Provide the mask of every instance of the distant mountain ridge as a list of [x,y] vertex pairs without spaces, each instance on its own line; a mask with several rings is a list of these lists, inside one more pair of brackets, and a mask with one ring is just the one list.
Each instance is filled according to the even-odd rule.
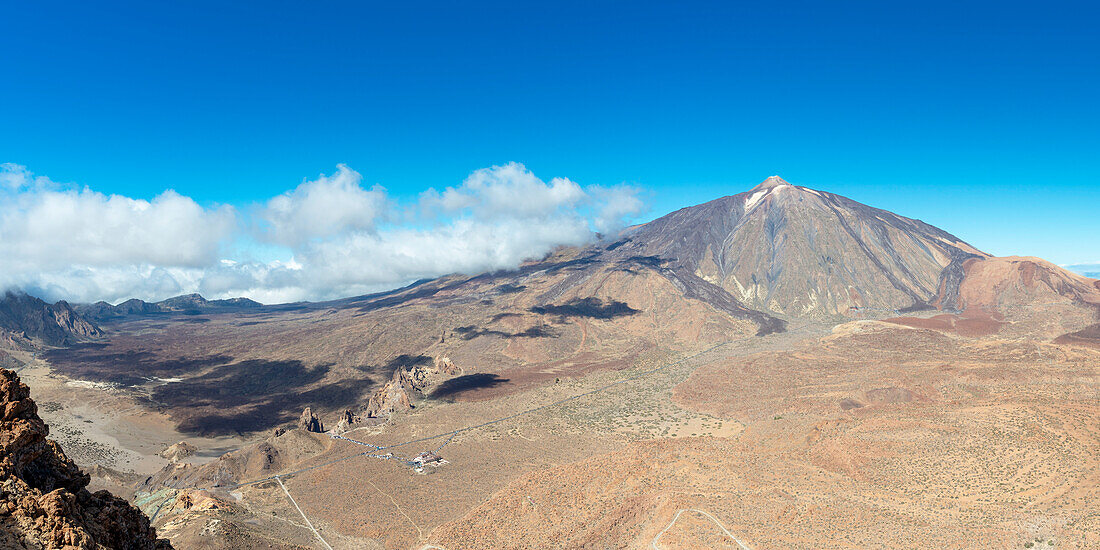
[[51,304],[22,292],[6,290],[0,300],[0,333],[5,333],[9,342],[18,346],[41,344],[56,346],[73,343],[81,339],[102,337],[104,333],[97,325],[84,317],[65,301],[61,301]]
[[199,313],[215,311],[224,312],[251,309],[262,307],[260,303],[247,298],[236,298],[213,300],[208,300],[199,294],[193,293],[169,298],[160,302],[150,303],[136,298],[130,299],[115,305],[102,301],[91,304],[80,304],[74,307],[83,315],[101,321],[133,315],[181,312],[186,313]]
[[1063,267],[1071,271],[1090,278],[1096,279],[1100,279],[1100,263],[1090,263],[1086,264],[1065,265]]

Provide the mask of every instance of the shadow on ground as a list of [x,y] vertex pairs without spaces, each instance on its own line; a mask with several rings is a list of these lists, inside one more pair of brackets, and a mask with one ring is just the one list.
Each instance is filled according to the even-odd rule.
[[150,397],[153,401],[168,408],[180,431],[207,436],[243,433],[270,429],[296,418],[306,406],[323,409],[344,408],[359,402],[373,385],[373,380],[366,376],[324,383],[332,366],[326,365],[307,367],[300,361],[247,360],[217,367],[201,375],[179,382],[157,386]]
[[640,311],[632,308],[625,303],[613,300],[605,302],[598,298],[590,297],[582,299],[575,299],[561,305],[536,306],[529,309],[532,313],[555,315],[562,317],[584,317],[604,320],[636,314]]
[[428,397],[432,398],[452,401],[466,393],[482,389],[494,387],[509,382],[508,378],[503,378],[495,374],[478,373],[452,378],[442,383],[431,392]]
[[[276,361],[259,359],[238,361],[221,354],[195,358],[160,359],[155,354],[144,351],[114,351],[107,344],[91,343],[50,351],[45,355],[55,369],[71,378],[133,387],[156,383],[148,392],[148,404],[167,413],[182,432],[204,436],[233,435],[270,429],[295,419],[306,406],[322,409],[350,408],[361,402],[376,382],[371,375],[355,369],[344,369],[339,379],[334,379],[331,365],[307,366],[298,360]],[[431,359],[423,356],[401,356],[391,361],[387,368],[418,364]],[[183,381],[167,382],[163,380],[177,378]]]

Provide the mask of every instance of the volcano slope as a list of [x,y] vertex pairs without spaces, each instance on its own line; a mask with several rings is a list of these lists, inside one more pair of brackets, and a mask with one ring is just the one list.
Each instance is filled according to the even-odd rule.
[[718,199],[698,206],[686,208],[628,231],[628,253],[675,258],[674,265],[726,290],[749,308],[791,315],[845,314],[852,308],[923,310],[935,305],[954,309],[963,263],[969,259],[989,257],[952,235],[922,222],[877,209],[835,194],[789,184],[775,175],[747,192]]
[[[55,350],[46,355],[58,375],[101,384],[168,419],[187,437],[235,435],[253,442],[230,453],[171,463],[133,486],[135,499],[177,547],[321,546],[302,513],[329,545],[340,548],[643,547],[661,532],[660,548],[723,543],[722,525],[755,547],[965,547],[971,539],[1009,547],[1037,538],[1088,546],[1097,433],[1086,422],[1096,395],[1095,349],[1082,345],[1096,321],[1098,284],[1036,259],[990,257],[942,230],[841,197],[771,178],[750,191],[680,211],[587,247],[562,249],[513,271],[427,280],[392,292],[325,303],[129,314],[112,307],[101,322],[109,340]],[[381,451],[287,426],[307,406],[346,437],[390,449]],[[362,453],[408,458],[425,450],[438,450],[449,463],[418,473],[399,462]],[[681,509],[703,509],[721,522],[688,512],[668,526]]]

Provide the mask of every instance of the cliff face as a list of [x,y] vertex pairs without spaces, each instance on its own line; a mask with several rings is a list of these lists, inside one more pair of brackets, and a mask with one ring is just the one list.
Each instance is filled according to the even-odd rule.
[[57,443],[47,438],[48,428],[37,413],[37,406],[30,397],[29,389],[12,371],[0,369],[0,547],[18,549],[72,548],[87,549],[171,549],[167,541],[157,539],[147,517],[127,502],[106,491],[92,493],[85,489],[90,479],[64,453]]
[[62,345],[86,338],[95,338],[103,335],[100,328],[74,311],[67,302],[61,301],[51,305],[35,297],[22,293],[7,291],[0,298],[0,332],[7,332],[30,341],[37,341],[50,345]]

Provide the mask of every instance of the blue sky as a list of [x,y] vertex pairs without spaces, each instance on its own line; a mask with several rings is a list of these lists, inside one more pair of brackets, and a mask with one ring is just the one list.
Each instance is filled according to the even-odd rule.
[[745,189],[772,174],[933,223],[994,254],[1038,255],[1062,264],[1100,261],[1100,106],[1100,35],[1095,29],[1099,9],[1090,3],[838,2],[671,3],[566,1],[533,6],[522,3],[120,3],[8,2],[0,10],[0,50],[5,84],[0,87],[0,162],[16,163],[58,182],[75,182],[100,192],[148,200],[170,188],[205,205],[258,203],[345,164],[362,175],[364,186],[382,184],[394,200],[411,201],[423,190],[458,185],[474,170],[518,161],[543,180],[561,176],[584,185],[631,184],[643,190],[650,209],[639,220]]

